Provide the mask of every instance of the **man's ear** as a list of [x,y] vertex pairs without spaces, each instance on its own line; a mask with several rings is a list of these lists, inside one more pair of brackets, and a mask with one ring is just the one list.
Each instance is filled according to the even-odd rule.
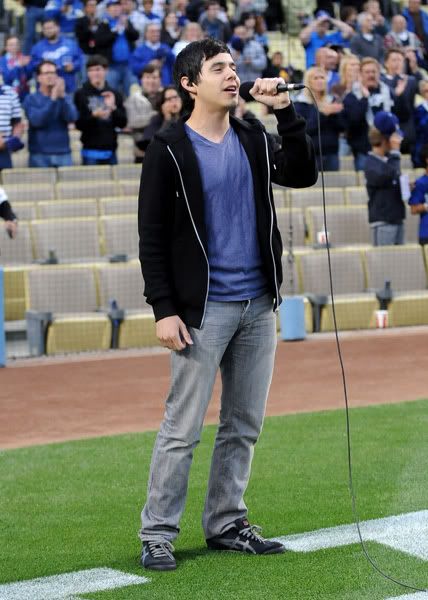
[[197,87],[195,83],[191,83],[189,82],[189,78],[187,76],[183,76],[180,81],[181,86],[188,92],[191,96],[196,94]]

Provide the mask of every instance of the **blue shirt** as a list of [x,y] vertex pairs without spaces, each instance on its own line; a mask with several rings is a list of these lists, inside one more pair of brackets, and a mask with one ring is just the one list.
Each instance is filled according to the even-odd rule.
[[78,116],[77,110],[72,100],[68,97],[58,99],[54,101],[49,97],[39,92],[27,96],[23,105],[25,112],[29,122],[29,132],[28,141],[30,153],[55,154],[64,154],[70,152],[70,146],[68,128],[68,124],[77,120]]
[[305,46],[306,60],[306,69],[314,65],[315,65],[315,59],[316,51],[320,48],[328,44],[347,45],[347,43],[345,39],[342,35],[340,31],[329,33],[322,37],[315,31],[311,33],[309,43]]
[[[428,203],[428,175],[424,175],[415,181],[415,186],[408,201],[408,205],[415,205]],[[420,213],[419,239],[422,240],[423,239],[428,240],[428,213]]]
[[252,174],[247,156],[234,130],[231,126],[220,143],[213,142],[200,135],[186,125],[186,131],[191,141],[196,154],[200,170],[204,195],[205,220],[207,233],[208,260],[210,267],[209,301],[240,301],[258,297],[267,291],[267,282],[262,267],[257,231],[255,203]]

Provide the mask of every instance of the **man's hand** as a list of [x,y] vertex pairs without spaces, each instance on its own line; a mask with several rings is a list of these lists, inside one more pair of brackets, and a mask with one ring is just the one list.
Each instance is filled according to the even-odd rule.
[[188,345],[193,345],[193,342],[187,329],[183,321],[176,315],[168,317],[166,317],[160,320],[156,323],[156,334],[161,344],[170,349],[179,351],[184,349]]
[[101,94],[104,99],[105,106],[112,112],[116,109],[116,105],[115,96],[112,91],[106,91]]
[[400,150],[400,147],[403,140],[402,136],[397,132],[391,135],[389,139],[391,150]]
[[17,221],[5,221],[5,228],[10,238],[15,239],[17,235],[18,228],[18,224]]
[[55,84],[52,89],[51,98],[53,100],[55,100],[59,98],[64,98],[65,94],[65,83],[63,79],[62,78],[58,78],[56,83]]
[[341,112],[343,109],[343,104],[339,102],[333,102],[331,103],[326,103],[320,106],[320,112],[327,116]]
[[92,116],[99,119],[106,120],[110,117],[111,113],[112,112],[108,109],[98,108],[96,110],[92,111]]
[[249,91],[250,95],[257,101],[267,106],[271,106],[275,110],[285,108],[290,105],[290,98],[288,92],[278,93],[277,88],[278,84],[284,84],[285,82],[283,78],[257,78],[253,86]]
[[394,92],[396,96],[401,96],[403,93],[407,85],[408,81],[408,76],[404,76],[404,77],[399,79],[395,88]]

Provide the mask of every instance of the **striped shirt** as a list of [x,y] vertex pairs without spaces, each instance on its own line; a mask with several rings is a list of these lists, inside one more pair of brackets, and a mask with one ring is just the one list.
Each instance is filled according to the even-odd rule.
[[21,120],[21,105],[17,94],[11,86],[1,85],[0,88],[0,134],[6,138],[11,136],[13,123],[15,123]]

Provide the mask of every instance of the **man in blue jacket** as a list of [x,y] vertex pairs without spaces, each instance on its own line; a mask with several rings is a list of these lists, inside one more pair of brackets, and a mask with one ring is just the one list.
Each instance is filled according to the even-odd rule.
[[64,80],[58,76],[56,65],[50,61],[44,61],[37,66],[37,79],[39,86],[39,91],[26,97],[24,104],[24,108],[29,124],[29,167],[48,167],[71,166],[72,160],[68,130],[68,124],[76,121],[78,116],[76,108],[70,98],[66,96]]
[[145,66],[149,63],[154,63],[159,66],[161,73],[162,85],[165,86],[172,83],[172,71],[175,59],[175,56],[169,46],[160,42],[160,37],[161,27],[159,23],[151,23],[146,26],[144,43],[138,46],[134,51],[131,58],[131,67],[134,74],[139,80]]
[[66,92],[68,94],[72,93],[76,88],[76,76],[80,71],[82,63],[82,53],[76,41],[61,36],[59,25],[55,19],[47,19],[43,24],[42,30],[43,38],[31,50],[33,70],[44,60],[52,61],[56,66],[58,71],[58,75],[64,79]]

